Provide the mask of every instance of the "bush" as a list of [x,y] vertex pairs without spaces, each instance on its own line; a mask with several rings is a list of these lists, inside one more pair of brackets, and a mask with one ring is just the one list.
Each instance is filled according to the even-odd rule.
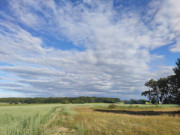
[[60,102],[63,104],[67,104],[71,103],[67,100],[64,100]]
[[117,106],[118,105],[111,104],[107,107],[110,109],[116,108]]

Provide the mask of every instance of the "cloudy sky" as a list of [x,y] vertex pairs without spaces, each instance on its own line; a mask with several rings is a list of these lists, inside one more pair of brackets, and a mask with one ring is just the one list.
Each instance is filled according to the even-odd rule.
[[117,97],[123,99],[128,99],[132,98],[136,99],[141,98],[141,92],[147,89],[144,85],[145,82],[152,78],[156,79],[160,77],[165,77],[173,73],[172,69],[175,65],[175,61],[180,57],[180,1],[178,0],[80,0],[74,0],[70,1],[66,0],[0,0],[0,97],[23,97],[76,96],[96,96]]

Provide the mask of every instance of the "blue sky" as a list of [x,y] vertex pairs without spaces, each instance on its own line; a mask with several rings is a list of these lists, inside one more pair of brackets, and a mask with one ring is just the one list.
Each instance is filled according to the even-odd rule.
[[179,0],[116,0],[74,0],[70,1],[42,0],[5,0],[0,2],[0,97],[38,97],[42,96],[46,97],[53,96],[96,96],[117,97],[123,99],[137,99],[141,98],[141,92],[147,89],[144,85],[145,82],[152,78],[156,79],[173,74],[172,68],[175,67],[175,62],[180,56],[180,4]]

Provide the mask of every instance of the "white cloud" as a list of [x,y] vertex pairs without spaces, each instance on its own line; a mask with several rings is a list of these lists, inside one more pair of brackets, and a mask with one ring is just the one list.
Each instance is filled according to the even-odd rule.
[[[154,0],[151,4],[151,9],[152,7],[150,14],[151,16],[154,12],[153,25],[154,23],[156,30],[157,28],[160,33],[161,31],[160,35],[167,36],[167,38],[171,43],[174,39],[176,41],[175,45],[171,46],[170,51],[175,52],[180,52],[180,22],[180,10],[179,5],[180,7],[180,1],[178,0],[164,0],[163,2],[160,0]],[[158,26],[158,27],[156,26],[157,24]]]
[[[3,86],[3,89],[17,91],[23,93],[32,93],[33,96],[43,93],[43,95],[56,96],[92,95],[103,96],[115,96],[131,98],[137,96],[144,88],[144,83],[150,78],[156,78],[162,75],[165,76],[171,74],[171,67],[164,67],[154,72],[150,72],[151,68],[149,63],[156,59],[162,58],[162,56],[151,55],[149,51],[167,44],[173,40],[177,34],[175,32],[176,27],[168,28],[163,18],[164,11],[159,10],[155,15],[154,12],[159,5],[154,2],[150,5],[155,5],[148,13],[155,18],[147,24],[143,22],[149,18],[143,18],[138,13],[130,11],[126,12],[115,10],[111,2],[93,1],[85,1],[86,4],[82,3],[77,3],[73,5],[71,2],[59,3],[59,5],[53,1],[30,1],[25,0],[21,1],[10,1],[10,8],[12,12],[12,17],[4,16],[12,19],[10,21],[0,21],[0,61],[12,64],[12,66],[1,66],[0,70],[9,74],[13,74],[16,76],[10,81],[19,87],[9,86]],[[74,50],[68,50],[64,51],[53,47],[43,42],[43,37],[32,36],[31,31],[24,30],[20,25],[27,26],[41,35],[50,35],[58,39],[66,38],[69,41],[78,46],[82,46],[86,49],[82,51]],[[162,10],[166,7],[162,4]],[[160,25],[156,26],[157,23],[161,23]],[[17,23],[22,23],[18,26]],[[172,33],[171,29],[175,30]],[[176,23],[170,23],[173,25]],[[175,45],[175,48],[179,46]]]

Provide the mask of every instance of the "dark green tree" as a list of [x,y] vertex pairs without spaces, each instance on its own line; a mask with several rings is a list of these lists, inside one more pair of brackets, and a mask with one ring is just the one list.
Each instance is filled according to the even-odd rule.
[[149,87],[149,90],[142,92],[142,95],[147,97],[148,98],[150,102],[155,103],[160,103],[158,102],[167,103],[173,103],[180,104],[180,59],[178,59],[176,63],[177,66],[173,69],[174,73],[174,75],[169,76],[165,78],[161,78],[158,80],[157,81],[152,79],[145,83],[145,86]]
[[175,103],[176,103],[180,104],[180,58],[179,58],[176,63],[177,68],[176,66],[173,70],[175,75],[172,75],[171,79],[170,80],[172,86],[171,90],[172,88],[171,94],[172,92],[172,97]]
[[158,89],[157,85],[157,81],[152,79],[148,81],[145,83],[145,86],[149,87],[149,90],[142,92],[143,97],[144,96],[148,96],[146,97],[148,98],[150,102],[155,103],[153,102],[158,102],[159,100]]

